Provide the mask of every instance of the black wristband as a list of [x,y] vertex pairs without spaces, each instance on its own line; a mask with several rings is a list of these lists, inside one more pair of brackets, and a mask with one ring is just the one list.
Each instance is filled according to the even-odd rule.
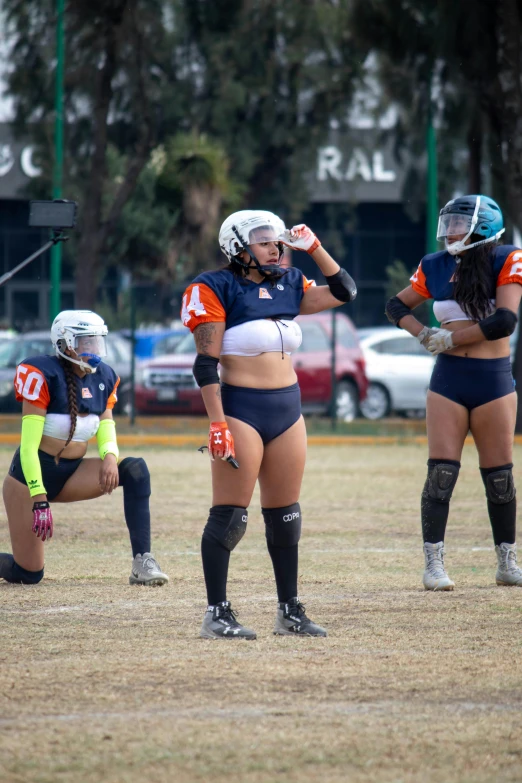
[[351,302],[356,298],[357,290],[355,282],[346,270],[341,267],[338,272],[333,275],[325,276],[325,279],[330,291],[335,298],[342,302]]
[[198,354],[193,365],[193,374],[197,384],[201,388],[207,385],[215,384],[219,384],[219,376],[217,370],[219,359],[211,356]]
[[50,505],[48,501],[38,501],[33,503],[32,511],[38,510],[50,508]]
[[412,310],[406,305],[396,296],[392,297],[386,302],[385,313],[389,321],[399,328],[399,321],[404,317],[408,315],[412,315]]

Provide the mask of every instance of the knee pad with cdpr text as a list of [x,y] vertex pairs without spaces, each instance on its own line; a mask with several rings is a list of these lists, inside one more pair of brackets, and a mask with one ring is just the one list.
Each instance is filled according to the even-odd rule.
[[440,502],[449,502],[458,478],[460,467],[460,462],[449,460],[440,460],[428,459],[428,474],[423,491],[423,497]]
[[219,544],[229,551],[233,550],[243,537],[246,531],[248,518],[248,513],[247,508],[228,505],[217,505],[210,509],[208,520],[203,532],[203,538]]
[[150,473],[147,464],[143,458],[127,457],[119,463],[118,467],[119,479],[119,484],[131,494],[136,497],[149,497],[151,493],[151,488]]
[[301,527],[302,521],[300,503],[295,503],[286,507],[274,508],[262,508],[262,513],[264,518],[267,543],[277,547],[284,548],[294,546],[299,542],[301,535]]
[[492,468],[480,469],[482,478],[484,483],[488,500],[497,505],[503,505],[512,501],[516,494],[512,472],[513,464]]

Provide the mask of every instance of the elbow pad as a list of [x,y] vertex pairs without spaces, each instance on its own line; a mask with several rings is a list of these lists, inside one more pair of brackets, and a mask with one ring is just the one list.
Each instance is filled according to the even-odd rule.
[[113,419],[105,419],[100,421],[96,436],[99,454],[102,461],[108,453],[112,453],[118,461],[119,455],[119,450],[117,444],[115,423]]
[[495,340],[510,336],[515,330],[518,320],[517,316],[514,312],[507,308],[498,308],[494,314],[478,322],[479,327],[488,341]]
[[391,323],[400,328],[399,323],[402,318],[408,315],[412,315],[412,310],[400,300],[398,296],[391,297],[386,304],[385,311],[386,316]]
[[356,298],[357,290],[355,282],[345,269],[341,268],[335,275],[325,276],[325,279],[332,295],[338,300],[342,302],[351,302]]
[[22,425],[20,451],[20,458],[22,469],[31,497],[41,494],[46,494],[46,490],[43,484],[42,473],[38,450],[44,429],[45,417],[38,415],[27,415],[22,417]]
[[219,359],[211,356],[198,354],[193,366],[193,374],[197,384],[201,388],[207,385],[215,384],[219,384],[219,376],[217,370]]

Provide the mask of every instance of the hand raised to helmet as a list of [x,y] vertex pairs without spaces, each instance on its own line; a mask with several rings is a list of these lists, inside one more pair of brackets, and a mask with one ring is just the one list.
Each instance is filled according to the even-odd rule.
[[311,254],[322,244],[309,227],[304,224],[299,224],[290,229],[287,229],[279,235],[277,239],[288,247],[292,249],[304,251]]

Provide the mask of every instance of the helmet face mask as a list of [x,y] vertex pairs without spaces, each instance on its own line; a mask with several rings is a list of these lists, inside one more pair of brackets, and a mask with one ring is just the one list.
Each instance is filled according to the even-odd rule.
[[[248,274],[250,269],[255,267],[260,274],[268,279],[278,279],[283,273],[279,266],[283,256],[284,250],[282,243],[277,242],[277,237],[285,231],[285,225],[279,217],[270,212],[259,210],[243,210],[229,216],[222,225],[219,234],[219,242],[221,250],[227,257],[229,263],[236,262]],[[264,243],[265,242],[273,242],[277,243],[279,253],[277,264],[261,264],[251,249],[251,245]],[[249,257],[248,261],[244,261],[239,255],[243,252],[248,253]]]
[[[85,372],[94,373],[101,360],[106,354],[106,337],[108,329],[102,318],[91,311],[72,310],[59,313],[54,320],[51,329],[51,340],[55,350],[55,354],[79,366]],[[65,353],[67,349],[74,352],[78,359]]]
[[[473,247],[497,241],[504,232],[502,213],[497,203],[491,198],[481,195],[471,195],[457,198],[447,203],[440,211],[437,233],[437,240],[445,241],[446,249],[451,255],[456,255]],[[468,240],[473,236],[479,237],[479,239],[468,244]],[[449,242],[449,237],[461,237],[453,242]]]

